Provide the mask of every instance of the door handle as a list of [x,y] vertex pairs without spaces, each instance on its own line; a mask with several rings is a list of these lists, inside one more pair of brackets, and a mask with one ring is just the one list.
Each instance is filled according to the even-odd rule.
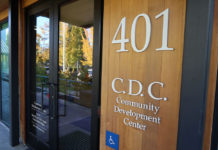
[[57,103],[54,98],[55,98],[54,95],[56,91],[55,87],[56,88],[57,88],[57,84],[53,83],[51,83],[49,82],[48,84],[50,88],[51,92],[51,96],[50,94],[51,98],[50,96],[51,103],[50,103],[52,107],[52,108],[51,112],[52,110],[50,117],[51,120],[53,120],[57,118],[57,107],[56,109],[57,105],[56,103]]

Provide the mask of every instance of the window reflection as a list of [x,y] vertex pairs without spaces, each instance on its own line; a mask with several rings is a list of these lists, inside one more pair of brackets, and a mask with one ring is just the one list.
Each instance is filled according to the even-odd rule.
[[1,98],[2,110],[1,114],[3,122],[7,124],[9,127],[10,123],[10,101],[9,84],[9,49],[8,45],[9,39],[9,34],[8,23],[4,23],[6,24],[2,24],[0,32],[0,36],[1,42],[0,41],[1,57],[1,93]]
[[34,50],[35,48],[34,55],[34,71],[33,75],[36,76],[32,78],[32,83],[34,83],[33,88],[33,96],[31,99],[31,131],[37,138],[45,143],[49,143],[49,87],[48,83],[49,71],[49,20],[48,15],[49,17],[48,11],[46,11],[34,17],[35,23],[34,31],[35,33],[35,45]]
[[[70,3],[61,7],[61,13],[59,25],[59,101],[58,99],[59,107],[59,150],[72,150],[77,149],[79,150],[90,149],[91,119],[92,91],[92,82],[93,53],[93,33],[92,18],[93,1],[81,0],[71,3]],[[74,13],[68,10],[76,11],[80,11],[82,13],[78,13],[69,16],[69,12]],[[88,11],[86,8],[88,7],[92,11]],[[74,7],[79,6],[79,9]],[[78,5],[83,3],[85,5]]]

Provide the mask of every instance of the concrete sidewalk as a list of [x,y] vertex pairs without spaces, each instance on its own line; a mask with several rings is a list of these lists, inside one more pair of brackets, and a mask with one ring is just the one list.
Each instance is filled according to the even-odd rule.
[[9,130],[4,124],[0,122],[0,150],[27,150],[27,147],[21,144],[17,146],[13,147],[11,147],[9,143],[10,143],[9,140]]

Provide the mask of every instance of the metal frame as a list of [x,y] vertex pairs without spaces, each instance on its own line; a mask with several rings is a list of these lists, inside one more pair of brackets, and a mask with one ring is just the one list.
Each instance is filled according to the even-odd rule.
[[209,64],[211,47],[212,35],[214,4],[214,0],[191,0],[187,1],[186,20],[185,32],[184,49],[183,63],[182,80],[181,95],[180,106],[179,127],[178,132],[178,139],[177,150],[198,150],[202,149],[203,141],[205,119],[206,111],[206,107],[209,71]]
[[97,150],[99,149],[100,133],[100,117],[101,89],[101,81],[102,55],[102,45],[103,17],[103,0],[95,0],[94,3],[95,3],[94,8],[94,30],[94,35],[93,60],[93,76],[92,95],[93,93],[92,102],[92,116],[91,121],[92,119],[91,126],[91,149],[93,150]]
[[[50,101],[54,103],[50,103],[50,111],[51,109],[53,113],[51,116],[50,123],[51,125],[49,130],[52,143],[51,144],[50,142],[51,148],[53,150],[57,150],[59,146],[58,137],[59,139],[58,130],[59,132],[58,123],[58,118],[59,120],[58,113],[58,81],[59,59],[59,8],[57,3],[53,1],[51,10],[53,15],[52,16],[50,19],[51,19],[50,30],[50,36],[54,38],[52,39],[51,37],[50,45],[51,43],[50,48],[53,49],[50,53],[50,64],[51,66],[49,67],[50,71],[49,77],[50,81],[49,81],[51,84],[49,89],[50,93]],[[53,143],[55,143],[57,144],[53,144]]]
[[[49,149],[49,145],[48,145],[39,139],[33,134],[30,132],[31,116],[30,117],[31,111],[31,107],[30,109],[31,103],[31,98],[34,98],[32,97],[33,91],[32,93],[30,89],[35,90],[35,85],[32,84],[32,81],[33,83],[35,79],[34,75],[35,75],[34,71],[35,73],[34,59],[35,53],[34,49],[36,48],[35,43],[35,33],[33,28],[31,27],[35,26],[36,22],[35,23],[34,15],[38,15],[37,14],[46,10],[50,11],[49,12],[49,17],[51,17],[52,13],[50,8],[49,10],[50,5],[50,1],[47,1],[41,5],[39,5],[37,4],[33,9],[30,7],[28,8],[26,16],[27,24],[26,23],[27,32],[26,39],[27,43],[26,47],[27,51],[26,50],[27,55],[26,60],[26,81],[27,79],[26,86],[26,138],[26,142],[28,146],[43,150]],[[50,34],[49,37],[51,36]]]
[[[32,141],[36,141],[37,139],[31,136],[32,140],[28,136],[30,122],[29,118],[30,112],[29,105],[30,107],[30,94],[31,80],[32,80],[31,76],[30,69],[33,69],[31,65],[33,61],[30,59],[32,56],[30,49],[33,48],[28,44],[33,40],[30,32],[32,22],[29,18],[29,16],[39,13],[39,12],[51,7],[50,12],[50,38],[51,36],[50,43],[50,48],[54,50],[50,52],[50,61],[51,63],[50,72],[56,72],[56,74],[49,74],[50,92],[50,102],[55,102],[50,104],[50,110],[53,110],[54,114],[50,117],[55,119],[50,119],[50,124],[49,131],[52,143],[50,149],[54,150],[58,149],[58,145],[53,143],[58,143],[58,119],[57,115],[58,109],[58,105],[57,100],[55,101],[53,100],[58,98],[58,72],[59,42],[59,37],[54,35],[59,35],[59,9],[59,5],[67,1],[68,0],[56,0],[54,1],[48,0],[46,1],[41,1],[36,4],[29,7],[26,15],[27,23],[27,37],[26,35],[27,44],[26,67],[27,65],[26,74],[27,81],[26,84],[26,110],[27,108],[26,119],[27,119],[26,123],[27,131],[26,129],[27,140],[27,144]],[[99,110],[100,103],[101,71],[101,59],[102,27],[103,5],[103,0],[94,0],[95,5],[94,24],[95,31],[94,32],[93,62],[93,87],[92,92],[93,96],[92,101],[92,107],[91,130],[91,150],[99,150],[99,139],[100,121],[100,117],[98,112]]]
[[16,0],[9,0],[9,15],[8,19],[9,25],[9,50],[10,54],[9,59],[10,60],[9,63],[10,69],[9,73],[10,75],[9,79],[10,93],[10,111],[11,115],[10,136],[10,141],[12,146],[18,145],[19,143],[19,105],[18,96],[19,98],[18,89],[18,43],[18,1]]

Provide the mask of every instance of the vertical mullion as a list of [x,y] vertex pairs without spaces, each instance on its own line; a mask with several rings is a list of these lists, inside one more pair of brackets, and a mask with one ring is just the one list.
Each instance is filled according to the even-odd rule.
[[10,70],[9,72],[9,76],[10,98],[10,114],[11,118],[10,133],[10,142],[12,146],[18,145],[19,143],[19,105],[18,96],[19,98],[18,89],[18,1],[16,0],[9,0],[9,43],[10,41],[9,48],[9,57],[10,55],[9,62]]
[[91,150],[98,150],[99,148],[99,143],[100,125],[100,117],[98,111],[98,110],[100,107],[101,87],[101,59],[102,51],[101,53],[102,45],[102,31],[103,11],[103,0],[95,0],[94,3],[94,38],[93,57],[93,75],[92,94],[93,94],[92,101],[92,109],[91,128]]
[[53,36],[54,38],[53,31],[53,7],[51,6],[49,10],[49,16],[50,20],[49,27],[50,31],[49,29],[49,91],[50,95],[49,100],[49,146],[51,150],[53,149],[56,150],[54,147],[55,144],[53,128],[53,119],[52,119],[54,115],[53,114],[53,92],[54,94],[52,85],[53,81],[52,75],[53,73]]
[[53,150],[57,150],[58,148],[58,107],[57,103],[58,97],[58,56],[58,41],[59,43],[58,35],[59,31],[58,26],[59,26],[58,19],[58,5],[57,5],[54,0],[52,3],[50,18],[51,22],[50,20],[50,75],[49,73],[50,79],[50,84],[51,82],[50,91],[51,94],[50,99],[50,110],[51,114],[50,125],[50,148]]
[[35,42],[36,32],[33,27],[36,26],[36,17],[34,16],[28,16],[26,28],[27,28],[27,51],[28,49],[26,57],[27,55],[26,64],[27,68],[26,77],[26,98],[26,136],[27,136],[26,141],[28,143],[30,139],[29,138],[29,133],[31,132],[30,128],[31,124],[31,102],[35,95],[35,84],[34,84],[36,79],[35,78],[35,60],[34,60],[36,53],[35,54],[36,44]]
[[56,135],[55,144],[57,150],[59,145],[58,141],[59,137],[58,132],[59,134],[58,121],[58,90],[58,79],[59,57],[59,6],[56,2],[54,5],[54,20],[53,24],[54,32],[54,61],[53,59],[54,65],[54,82],[55,86],[54,87],[54,102],[55,110],[54,108],[55,118],[55,126],[54,131]]

